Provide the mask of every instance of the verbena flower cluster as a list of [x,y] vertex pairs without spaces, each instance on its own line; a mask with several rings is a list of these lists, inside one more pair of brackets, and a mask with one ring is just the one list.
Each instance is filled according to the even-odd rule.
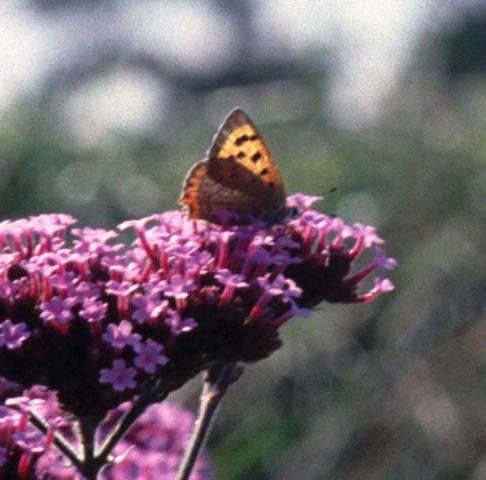
[[[85,478],[76,471],[53,445],[53,435],[55,431],[61,432],[70,443],[79,450],[80,446],[71,418],[60,408],[54,393],[40,387],[34,387],[23,396],[8,399],[5,406],[0,406],[0,479],[21,479],[80,480]],[[113,452],[114,460],[97,476],[101,480],[116,480],[151,479],[170,480],[174,479],[194,421],[192,413],[169,404],[152,405],[138,420],[134,427],[117,445]],[[213,476],[207,456],[201,455],[191,476],[191,480],[211,480]],[[109,431],[117,419],[128,406],[124,404],[112,411],[99,430],[98,440],[102,442],[104,433]],[[28,423],[32,412],[41,417],[50,425],[48,435],[43,435]]]
[[[310,209],[316,198],[298,194],[289,198],[289,204],[300,208],[299,215],[281,224],[267,226],[254,219],[237,219],[222,215],[221,225],[189,220],[180,210],[122,223],[118,230],[135,229],[137,239],[129,246],[124,245],[118,231],[71,227],[76,221],[69,215],[44,215],[0,223],[0,374],[26,388],[41,384],[57,393],[62,407],[78,416],[103,419],[109,410],[141,393],[146,385],[156,378],[167,392],[176,389],[200,371],[217,362],[257,361],[280,347],[279,328],[291,318],[322,302],[366,302],[393,288],[389,280],[376,277],[370,290],[359,291],[360,282],[379,268],[393,268],[396,262],[386,256],[379,246],[382,242],[373,228],[360,225],[346,226],[342,220]],[[365,250],[372,252],[373,258],[361,270],[351,271],[357,257]]]

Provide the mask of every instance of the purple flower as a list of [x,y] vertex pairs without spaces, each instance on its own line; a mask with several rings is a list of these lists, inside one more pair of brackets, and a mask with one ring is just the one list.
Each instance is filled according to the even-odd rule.
[[79,312],[80,317],[86,320],[90,323],[101,323],[102,319],[106,317],[108,307],[107,303],[102,302],[92,297],[88,297],[83,301],[82,308]]
[[99,253],[104,254],[109,253],[113,253],[121,247],[121,245],[112,246],[107,243],[118,236],[117,232],[101,229],[95,229],[87,227],[83,229],[74,228],[71,233],[80,239],[74,242],[75,251],[78,253],[93,254]]
[[177,335],[181,333],[186,333],[194,329],[197,325],[193,318],[182,318],[180,313],[177,311],[170,311],[167,318],[164,321],[165,324],[169,326],[173,334]]
[[139,344],[136,349],[138,355],[135,358],[134,363],[137,367],[142,368],[145,372],[150,373],[154,373],[158,365],[163,365],[168,362],[168,358],[164,355],[160,354],[163,350],[162,346],[152,341],[150,341],[145,344]]
[[131,300],[131,304],[136,308],[132,315],[132,319],[136,321],[138,324],[142,324],[148,319],[157,317],[167,309],[169,303],[165,300],[161,300],[159,294],[154,294],[147,296],[136,294]]
[[289,207],[296,207],[303,212],[307,211],[311,208],[313,204],[321,200],[324,197],[318,196],[309,196],[301,193],[292,194],[288,199],[287,203]]
[[112,369],[101,369],[100,374],[100,383],[108,383],[112,384],[114,390],[119,392],[133,388],[137,385],[134,379],[136,375],[136,370],[131,367],[126,367],[125,361],[121,359],[115,359],[113,363]]
[[283,302],[287,302],[294,298],[300,297],[302,293],[302,289],[298,287],[294,281],[290,279],[286,279],[283,275],[279,275],[270,282],[266,279],[258,279],[259,283],[265,286],[269,296],[280,296]]
[[176,299],[184,300],[188,297],[190,292],[196,288],[196,287],[191,281],[187,281],[181,274],[176,274],[171,277],[167,286],[164,293],[168,297],[172,297]]
[[71,309],[75,303],[75,299],[69,298],[65,299],[58,296],[54,296],[48,301],[40,303],[41,315],[39,316],[47,322],[56,322],[63,326],[65,326],[69,321],[73,319],[74,315]]
[[24,450],[29,450],[33,453],[41,453],[45,448],[43,444],[44,437],[40,432],[36,431],[19,431],[12,434],[12,439],[17,445],[19,447]]
[[137,290],[137,285],[127,281],[120,282],[112,280],[106,283],[106,293],[116,296],[128,297],[132,293]]
[[132,323],[126,320],[122,320],[119,325],[113,324],[109,324],[106,329],[106,332],[102,335],[102,339],[106,342],[110,344],[113,348],[117,350],[121,350],[127,345],[131,346],[136,349],[141,339],[141,335],[136,333],[132,333],[133,327]]
[[245,281],[245,276],[241,274],[233,274],[230,270],[222,269],[215,275],[215,279],[225,287],[221,296],[221,303],[225,304],[230,301],[236,289],[242,288],[246,288],[250,285]]
[[20,323],[15,325],[8,319],[0,324],[0,347],[6,346],[8,349],[13,350],[19,348],[22,344],[31,334],[27,329],[26,323]]
[[262,287],[262,294],[250,313],[249,318],[249,322],[252,322],[260,316],[265,314],[265,308],[270,301],[275,297],[279,297],[284,303],[294,304],[293,298],[301,297],[302,291],[303,290],[296,286],[295,281],[286,278],[280,274],[270,282],[269,275],[257,279],[258,284]]
[[76,296],[79,300],[95,300],[99,298],[100,293],[100,289],[92,284],[86,281],[82,281],[75,286],[74,292]]

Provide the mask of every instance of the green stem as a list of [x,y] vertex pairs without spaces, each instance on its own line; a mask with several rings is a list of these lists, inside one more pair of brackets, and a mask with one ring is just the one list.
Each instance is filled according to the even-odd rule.
[[236,363],[220,365],[209,370],[205,377],[198,416],[195,422],[194,427],[189,444],[186,449],[175,480],[187,480],[195,464],[204,442],[210,430],[211,424],[220,402],[224,396],[228,388],[240,375],[242,371],[236,368]]

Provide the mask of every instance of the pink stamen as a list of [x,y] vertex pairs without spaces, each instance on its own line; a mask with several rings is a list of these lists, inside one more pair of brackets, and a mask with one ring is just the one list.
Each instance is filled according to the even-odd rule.
[[372,263],[355,274],[349,278],[346,282],[349,285],[355,285],[358,283],[379,267],[379,266],[376,262],[372,262]]
[[50,301],[52,296],[52,286],[50,278],[46,276],[43,276],[42,280],[43,288],[42,301],[45,302]]
[[364,236],[360,235],[357,239],[354,245],[350,251],[349,252],[349,256],[351,260],[352,260],[356,259],[361,252],[363,248],[364,244]]
[[158,268],[159,264],[159,259],[150,245],[146,237],[145,232],[143,228],[136,228],[136,233],[142,247],[145,251],[152,262],[155,268]]
[[246,320],[245,324],[248,325],[252,324],[262,313],[264,309],[264,308],[270,299],[270,295],[266,292],[264,292],[261,296],[257,302],[257,303],[251,310],[247,320]]

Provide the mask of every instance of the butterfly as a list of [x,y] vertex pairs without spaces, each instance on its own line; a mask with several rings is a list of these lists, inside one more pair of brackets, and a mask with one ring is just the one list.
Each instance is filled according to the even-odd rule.
[[249,214],[271,224],[282,220],[287,215],[285,189],[280,171],[274,162],[262,138],[250,118],[243,110],[236,108],[229,113],[214,137],[205,159],[195,164],[190,170],[185,178],[179,203],[185,207],[190,219],[202,219],[213,222],[218,222],[218,214],[224,211],[242,215]]

